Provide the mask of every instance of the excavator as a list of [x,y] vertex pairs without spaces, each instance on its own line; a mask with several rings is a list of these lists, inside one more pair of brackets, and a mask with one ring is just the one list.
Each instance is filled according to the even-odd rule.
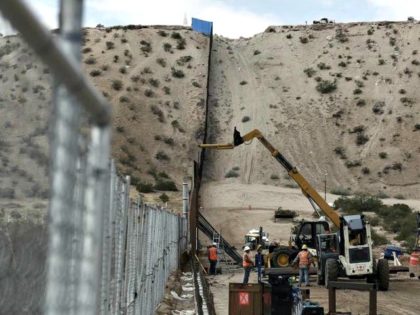
[[366,278],[368,282],[377,282],[379,290],[387,291],[389,286],[389,268],[388,263],[385,259],[381,259],[376,263],[372,253],[372,242],[370,225],[363,215],[348,215],[342,216],[325,201],[303,176],[263,135],[257,128],[242,136],[235,126],[233,137],[233,143],[223,144],[202,144],[198,146],[204,149],[226,150],[235,148],[256,138],[271,154],[275,160],[279,162],[300,188],[303,194],[307,198],[317,214],[322,218],[322,215],[326,216],[339,231],[335,233],[331,233],[328,222],[324,220],[314,221],[302,221],[295,229],[295,233],[292,237],[288,247],[281,246],[275,249],[272,258],[274,267],[286,267],[290,265],[304,243],[311,248],[315,248],[318,259],[318,284],[324,284],[328,286],[329,281],[335,281],[338,277],[359,278]]

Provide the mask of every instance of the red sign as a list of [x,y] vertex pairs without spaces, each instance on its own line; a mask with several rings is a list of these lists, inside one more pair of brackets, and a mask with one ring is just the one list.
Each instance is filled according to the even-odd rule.
[[249,300],[249,293],[247,292],[239,292],[239,305],[249,305],[250,301]]

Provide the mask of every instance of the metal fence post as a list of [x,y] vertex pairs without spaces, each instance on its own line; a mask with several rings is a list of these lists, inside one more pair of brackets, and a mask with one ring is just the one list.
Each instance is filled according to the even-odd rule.
[[82,258],[80,284],[78,299],[78,314],[94,315],[99,311],[100,283],[102,266],[101,261],[103,228],[102,224],[103,220],[103,212],[107,202],[104,194],[109,184],[109,166],[110,144],[110,128],[106,127],[105,128],[93,127],[91,133],[91,146],[89,149],[88,161],[87,186],[85,196],[86,209],[84,219],[83,257]]
[[[78,104],[74,104],[74,100],[65,88],[57,85],[54,92],[55,114],[55,119],[51,153],[52,168],[51,195],[49,215],[50,219],[49,229],[50,237],[48,260],[48,282],[45,307],[45,314],[74,314],[75,300],[75,276],[76,267],[73,238],[79,227],[73,215],[74,209],[81,209],[75,206],[75,192],[77,167],[76,163],[79,153],[78,142],[79,108]],[[60,24],[63,50],[69,58],[75,61],[80,61],[80,35],[82,8],[82,1],[69,1],[61,3],[61,15]]]

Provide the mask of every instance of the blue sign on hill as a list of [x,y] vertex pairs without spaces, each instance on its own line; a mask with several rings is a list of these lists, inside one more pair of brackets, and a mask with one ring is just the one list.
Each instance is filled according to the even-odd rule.
[[206,21],[194,18],[192,18],[192,29],[195,31],[202,33],[206,35],[211,36],[213,31],[213,22]]

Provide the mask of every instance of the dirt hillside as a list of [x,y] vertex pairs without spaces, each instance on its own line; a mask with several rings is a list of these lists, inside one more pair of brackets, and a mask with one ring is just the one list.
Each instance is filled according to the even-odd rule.
[[[153,185],[159,190],[174,190],[182,181],[182,177],[189,173],[191,162],[197,155],[197,144],[203,142],[209,45],[209,38],[183,27],[138,28],[117,27],[89,29],[84,29],[83,64],[86,73],[109,100],[113,107],[113,156],[121,173],[132,175],[132,181],[140,190],[149,191]],[[48,197],[48,136],[53,82],[48,69],[43,66],[18,36],[0,37],[0,78],[2,86],[0,90],[0,198],[15,198]]]
[[[406,23],[363,23],[302,26],[269,27],[266,32],[247,39],[231,40],[218,36],[214,40],[211,71],[209,142],[231,142],[234,125],[244,134],[257,127],[317,188],[322,188],[326,172],[328,190],[342,190],[378,192],[391,196],[400,195],[407,198],[419,198],[420,184],[420,138],[419,91],[420,75],[419,36],[420,24]],[[227,179],[228,182],[294,186],[285,173],[258,141],[254,141],[233,151],[209,152],[205,172],[208,181]]]

